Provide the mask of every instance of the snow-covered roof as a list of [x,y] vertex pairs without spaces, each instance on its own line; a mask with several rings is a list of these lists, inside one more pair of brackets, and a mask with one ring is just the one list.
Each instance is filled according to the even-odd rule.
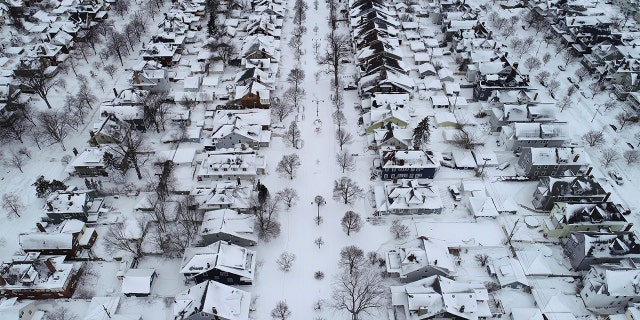
[[525,275],[521,265],[519,261],[513,258],[509,257],[500,257],[502,258],[495,259],[491,262],[495,271],[499,283],[502,287],[509,286],[513,284],[519,284],[527,286],[529,285],[529,282]]
[[7,320],[19,320],[23,319],[24,314],[23,313],[23,309],[31,306],[35,309],[36,308],[32,306],[34,301],[27,301],[23,300],[19,301],[17,297],[12,298],[6,298],[0,301],[0,319]]
[[142,314],[117,314],[116,312],[118,308],[120,300],[120,297],[92,297],[87,313],[82,320],[138,320],[142,319]]
[[203,220],[199,230],[201,235],[206,235],[218,233],[225,233],[257,242],[257,237],[254,233],[254,229],[255,217],[250,215],[243,215],[234,210],[228,209],[222,209],[218,210],[208,211],[204,213]]
[[436,185],[415,180],[401,180],[397,183],[387,182],[384,185],[384,193],[385,195],[383,203],[378,203],[377,211],[384,212],[388,212],[392,213],[396,211],[411,210],[433,210],[443,208],[443,203]]
[[234,320],[248,320],[251,301],[251,293],[213,281],[207,281],[196,285],[176,295],[174,300],[173,313],[174,319],[181,320],[185,319],[200,310],[205,313],[211,315],[216,314],[223,319]]
[[70,164],[73,167],[101,167],[105,165],[103,160],[104,154],[107,150],[106,148],[96,147],[88,147],[73,160]]
[[151,284],[155,275],[155,269],[129,269],[125,274],[123,279],[122,286],[122,292],[125,294],[150,294],[151,290]]
[[499,214],[491,197],[481,196],[472,197],[474,196],[468,198],[469,204],[469,208],[475,217],[497,217]]
[[411,273],[421,270],[426,266],[430,266],[447,274],[455,273],[455,265],[449,253],[446,241],[428,237],[422,236],[407,242],[395,249],[386,253],[387,261],[386,266],[387,272],[398,273],[401,278],[411,276]]
[[255,276],[256,252],[234,244],[230,244],[224,241],[219,241],[204,247],[190,247],[185,250],[183,259],[179,273],[192,276],[204,273],[210,270],[214,269],[238,275],[246,281],[251,282]]
[[19,234],[19,241],[22,249],[26,251],[38,250],[36,251],[53,249],[60,250],[67,250],[73,248],[74,240],[74,235],[69,233],[52,233],[39,232],[35,233]]

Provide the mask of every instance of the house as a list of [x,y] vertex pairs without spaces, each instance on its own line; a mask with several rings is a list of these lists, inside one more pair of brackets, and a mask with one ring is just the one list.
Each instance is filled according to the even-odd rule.
[[595,311],[601,314],[608,314],[617,313],[622,310],[630,304],[634,304],[640,302],[640,290],[638,287],[638,280],[640,277],[640,269],[635,260],[627,259],[618,264],[608,264],[592,265],[589,270],[583,277],[583,287],[580,292],[580,296],[589,310]]
[[374,195],[376,200],[377,212],[384,214],[440,214],[443,206],[438,189],[434,184],[416,179],[411,180],[407,179],[401,179],[398,183],[392,182],[387,182],[382,186],[376,186],[374,189]]
[[[87,310],[86,314],[82,320],[142,320],[142,315],[138,313],[117,313],[121,297],[92,297],[90,304]],[[122,310],[126,312],[129,310]]]
[[521,289],[529,286],[529,282],[519,261],[516,259],[509,257],[500,257],[502,258],[492,259],[487,266],[490,275],[494,276],[497,280],[501,288]]
[[413,130],[411,129],[395,128],[390,122],[383,128],[374,130],[372,137],[373,138],[373,142],[378,148],[383,147],[387,147],[392,148],[398,150],[408,150],[412,143],[413,135]]
[[561,147],[568,140],[566,123],[550,123],[546,124],[532,122],[534,123],[512,123],[507,126],[503,126],[499,136],[499,139],[504,146],[506,150],[520,152],[525,147]]
[[483,283],[467,281],[455,281],[439,275],[435,275],[400,286],[390,286],[391,302],[393,309],[393,319],[421,320],[426,319],[477,319],[499,317],[499,314],[494,314],[490,305],[491,299]]
[[219,241],[204,247],[190,247],[185,250],[179,273],[183,275],[187,281],[192,280],[199,283],[211,280],[217,281],[229,285],[251,285],[255,279],[256,257],[256,252],[240,246],[223,241]]
[[94,228],[87,228],[85,222],[73,219],[65,220],[60,224],[47,231],[41,223],[37,223],[38,232],[23,233],[19,234],[19,242],[21,247],[24,252],[38,252],[43,255],[65,255],[72,258],[81,256],[83,249],[87,249],[90,255],[91,249],[97,238],[98,234]]
[[122,283],[122,293],[128,297],[132,296],[141,297],[149,296],[151,292],[151,287],[154,280],[157,276],[155,269],[128,269],[124,275]]
[[236,147],[240,144],[244,144],[256,149],[269,146],[271,135],[270,128],[271,118],[270,111],[265,109],[244,109],[242,110],[217,110],[210,115],[205,115],[205,122],[203,128],[206,132],[212,132],[211,134],[204,137],[205,143],[205,150],[215,150],[219,148],[232,148]]
[[476,78],[476,82],[474,83],[473,98],[479,101],[488,101],[492,96],[505,92],[517,90],[529,90],[529,79],[528,75],[522,75],[517,69],[518,65],[514,62],[513,66],[508,67],[510,70],[507,75],[504,68],[499,73],[487,74],[478,74]]
[[578,174],[586,172],[591,164],[590,160],[584,149],[571,147],[550,148],[540,147],[524,147],[520,156],[516,167],[516,171],[519,175],[536,178],[543,176],[574,176]]
[[578,203],[589,203],[606,202],[611,193],[605,191],[601,185],[591,176],[579,176],[575,177],[541,177],[537,187],[533,195],[532,203],[536,209],[546,211],[551,210],[555,202]]
[[219,209],[205,212],[198,233],[199,239],[194,242],[199,246],[207,246],[219,241],[223,241],[240,246],[253,246],[257,244],[258,239],[254,232],[255,217],[251,215],[244,215],[234,210],[228,209]]
[[69,165],[72,174],[75,174],[80,177],[87,177],[108,176],[106,165],[104,159],[105,153],[107,153],[107,149],[99,147],[88,147],[75,158],[71,162]]
[[257,155],[251,148],[246,151],[236,150],[229,152],[224,149],[214,151],[209,151],[205,153],[196,175],[198,181],[213,179],[225,179],[230,180],[243,179],[248,180],[253,179],[258,175],[264,174],[266,170],[266,160],[264,155]]
[[121,120],[114,114],[106,113],[101,122],[95,124],[94,129],[89,132],[90,136],[88,143],[93,147],[98,147],[104,144],[119,144],[125,135],[128,134],[132,127],[128,122]]
[[0,318],[6,320],[43,320],[45,315],[43,311],[39,311],[35,305],[33,301],[23,301],[25,300],[18,301],[18,298],[14,297],[15,298],[7,298],[0,300]]
[[160,64],[165,67],[173,66],[179,62],[181,56],[179,52],[181,51],[181,46],[176,44],[164,43],[155,43],[151,42],[143,46],[140,55],[144,61],[154,61]]
[[251,302],[251,293],[214,281],[206,281],[193,286],[177,294],[174,299],[173,314],[173,319],[180,320],[249,320],[249,313]]
[[548,217],[541,226],[546,237],[568,237],[572,232],[605,230],[616,231],[628,231],[634,225],[624,217],[631,213],[629,209],[625,209],[622,205],[611,202],[577,203],[555,202]]
[[495,218],[500,215],[494,203],[493,198],[481,195],[479,196],[471,196],[467,198],[467,206],[470,212],[474,217],[478,218],[483,217],[488,217]]
[[63,298],[71,298],[75,290],[78,279],[81,273],[81,268],[79,264],[65,262],[65,256],[41,256],[36,251],[31,253],[15,255],[0,265],[0,295],[7,298],[16,297],[20,299],[29,299],[33,300]]
[[640,258],[640,242],[634,233],[625,231],[621,232],[603,231],[579,231],[571,232],[570,236],[565,238],[561,241],[564,251],[570,262],[573,269],[579,271],[589,269],[592,265],[608,263],[617,263],[627,258],[636,259]]
[[399,109],[397,106],[395,109],[391,109],[381,108],[371,109],[367,117],[366,113],[363,120],[366,125],[365,132],[369,134],[373,133],[375,129],[385,128],[388,123],[392,123],[396,126],[402,128],[406,128],[410,120],[410,118],[407,113],[404,109]]
[[368,74],[362,76],[358,82],[359,92],[366,95],[379,92],[384,93],[407,93],[411,94],[415,89],[415,82],[411,77],[403,73],[401,73],[390,68],[383,68],[378,71]]
[[386,252],[386,271],[392,277],[399,277],[401,282],[406,283],[412,282],[435,275],[446,276],[452,276],[456,270],[454,262],[449,252],[446,241],[422,236],[401,245],[396,249]]
[[60,224],[63,220],[72,219],[76,219],[84,222],[91,221],[95,221],[98,213],[103,204],[103,199],[99,198],[95,198],[95,190],[79,190],[75,187],[71,186],[66,190],[53,192],[47,199],[45,208],[45,212],[48,220],[55,224]]
[[424,178],[433,179],[434,176],[439,167],[438,163],[434,162],[432,156],[421,150],[406,150],[402,151],[398,150],[391,150],[384,148],[380,150],[381,167],[382,173],[382,180],[409,179],[419,179]]
[[109,115],[113,115],[117,118],[130,124],[132,129],[143,131],[145,131],[148,125],[148,121],[145,117],[144,112],[144,104],[149,94],[148,90],[128,89],[123,90],[119,93],[114,89],[115,98],[113,99],[111,103],[104,103],[100,105],[100,109],[99,111],[102,117],[108,117]]
[[[262,35],[257,34],[248,36],[243,39],[243,43],[241,47],[240,54],[240,59],[269,59],[273,62],[276,63],[280,61],[280,40],[276,39],[272,36]],[[243,66],[246,63],[242,62]]]
[[253,193],[253,187],[251,184],[241,185],[234,181],[220,181],[214,183],[213,187],[196,187],[189,194],[194,197],[194,199],[197,205],[197,210],[202,211],[207,211],[221,209],[231,209],[236,210],[242,213],[246,213],[249,210],[250,206],[251,197]]
[[551,105],[538,105],[516,104],[498,103],[498,104],[491,106],[488,111],[491,128],[492,132],[499,132],[503,126],[507,126],[511,123],[524,122],[530,122],[547,123],[556,121],[555,108]]

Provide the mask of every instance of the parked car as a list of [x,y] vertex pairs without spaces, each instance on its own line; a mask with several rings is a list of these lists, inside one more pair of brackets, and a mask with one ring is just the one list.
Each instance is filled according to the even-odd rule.
[[346,90],[355,90],[358,88],[352,83],[347,83],[349,84],[345,85],[343,89]]
[[504,162],[500,164],[497,167],[498,170],[503,170],[510,166],[510,163],[508,162]]
[[457,186],[453,185],[452,185],[448,187],[449,191],[450,192],[452,196],[455,201],[460,201],[461,199],[461,195],[459,190]]
[[615,170],[612,170],[608,171],[609,176],[619,185],[622,185],[623,183],[623,179],[621,175],[616,171]]

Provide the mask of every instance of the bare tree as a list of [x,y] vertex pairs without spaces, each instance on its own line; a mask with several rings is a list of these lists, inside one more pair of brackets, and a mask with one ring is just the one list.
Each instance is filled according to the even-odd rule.
[[113,64],[108,64],[103,67],[103,70],[109,75],[112,80],[114,76],[117,71],[117,67]]
[[306,95],[306,93],[303,88],[300,88],[290,87],[284,92],[283,96],[284,100],[288,102],[290,101],[292,104],[292,108],[294,109],[298,109],[299,104],[301,101]]
[[258,231],[258,237],[263,240],[268,241],[279,236],[281,229],[280,223],[278,220],[279,203],[277,199],[273,199],[267,196],[262,204],[257,198],[252,200],[252,204],[251,205],[253,213],[256,217],[255,227]]
[[340,200],[344,201],[344,204],[353,204],[355,200],[363,196],[363,189],[358,186],[354,181],[347,177],[342,177],[334,182],[333,197],[336,200]]
[[108,7],[111,9],[118,15],[122,18],[129,10],[130,4],[129,0],[119,0],[114,2],[112,6]]
[[332,297],[333,301],[333,306],[336,310],[348,312],[351,316],[351,320],[358,320],[361,313],[369,313],[383,305],[383,295],[385,288],[382,283],[382,279],[377,271],[373,269],[364,268],[351,274],[346,270],[338,275],[333,285]]
[[140,181],[142,178],[142,174],[139,165],[138,155],[144,143],[144,136],[138,131],[130,129],[123,134],[119,143],[115,144],[109,144],[110,149],[122,157],[122,161],[120,168],[122,172],[126,172],[130,164],[133,166]]
[[622,130],[627,123],[632,119],[632,115],[628,112],[627,111],[623,111],[623,112],[617,114],[615,118],[617,118],[616,119],[620,125],[620,129],[618,130]]
[[29,133],[33,128],[33,124],[18,110],[11,112],[6,112],[2,115],[0,115],[0,118],[3,122],[3,126],[0,126],[0,142],[6,143],[11,142],[17,140],[21,143],[25,143],[24,142],[25,135]]
[[285,137],[286,141],[292,145],[295,149],[297,146],[299,141],[301,141],[301,133],[299,129],[296,121],[292,121],[288,129],[285,133]]
[[562,60],[565,65],[565,69],[569,64],[577,60],[579,57],[573,49],[569,48],[563,52],[561,56]]
[[287,82],[288,82],[292,85],[295,90],[299,90],[302,82],[305,78],[305,73],[303,69],[297,68],[293,68],[289,73],[287,77]]
[[345,213],[341,220],[341,225],[343,229],[343,231],[347,233],[347,237],[348,235],[349,237],[351,232],[359,232],[362,227],[363,223],[361,218],[360,215],[350,210]]
[[627,163],[627,165],[629,165],[638,162],[638,161],[640,158],[640,153],[636,150],[628,150],[623,153],[623,157]]
[[[560,109],[560,110],[562,113],[564,109],[572,104],[572,101],[569,95],[566,96],[565,96],[559,101],[558,101],[557,105]],[[572,85],[571,87],[573,87]]]
[[44,316],[46,320],[76,320],[78,319],[78,315],[74,313],[67,307],[57,304],[55,304],[53,309],[51,310],[46,312]]
[[550,75],[551,74],[547,71],[542,71],[536,75],[536,79],[541,85],[545,86],[546,81],[549,79]]
[[24,158],[25,154],[18,152],[20,151],[14,151],[10,152],[9,157],[5,160],[7,165],[13,166],[19,169],[20,172],[23,173],[23,166],[25,163],[26,159]]
[[589,76],[591,73],[588,69],[583,66],[581,66],[575,71],[574,75],[575,75],[578,82],[582,82],[583,81],[585,77]]
[[334,32],[329,33],[327,36],[327,47],[324,53],[319,55],[318,63],[327,67],[329,71],[328,72],[333,74],[333,84],[335,89],[334,94],[339,96],[339,78],[341,66],[341,60],[349,57],[351,49],[351,42],[349,36],[345,34],[341,34]]
[[322,238],[323,237],[319,237],[314,240],[314,244],[318,246],[319,250],[321,247],[324,243],[324,242]]
[[144,104],[144,114],[145,122],[151,124],[156,128],[156,132],[160,134],[160,130],[164,131],[169,113],[171,108],[167,102],[167,92],[158,93],[152,92],[145,97],[143,104]]
[[605,90],[605,88],[604,84],[599,81],[595,81],[588,85],[588,87],[592,94],[592,98],[601,93]]
[[341,130],[343,125],[344,125],[347,123],[346,118],[343,112],[339,109],[332,113],[332,118],[334,122],[338,127],[338,130]]
[[[149,227],[148,218],[144,216],[137,216],[134,220],[130,221],[136,226],[127,228],[126,229],[123,223],[117,223],[109,226],[106,237],[103,237],[108,251],[122,250],[132,254],[136,258],[141,258],[144,254],[142,247],[142,243],[149,231]],[[137,229],[138,234],[130,234],[130,229]]]
[[300,167],[301,163],[300,159],[298,155],[294,153],[295,154],[284,155],[278,164],[276,168],[277,172],[287,176],[292,180],[295,176],[298,168]]
[[276,306],[271,312],[271,316],[273,319],[284,320],[291,316],[291,311],[290,311],[288,306],[285,301],[279,301]]
[[619,154],[617,150],[612,148],[607,148],[602,150],[601,164],[605,167],[608,167],[620,158]]
[[46,66],[41,64],[38,68],[32,68],[25,64],[21,64],[21,66],[17,68],[20,69],[29,70],[24,72],[18,73],[15,77],[20,83],[34,91],[45,103],[50,110],[52,106],[48,99],[48,95],[50,91],[59,85],[60,81],[56,79],[53,75],[47,72]]
[[591,130],[586,133],[582,137],[585,142],[591,147],[598,146],[602,145],[605,141],[604,135],[602,131],[592,130]]
[[476,254],[475,256],[475,260],[479,263],[484,267],[487,263],[489,259],[488,255],[484,254]]
[[363,250],[357,246],[353,245],[348,245],[350,246],[343,247],[340,252],[340,256],[339,265],[343,267],[351,274],[354,272],[358,271],[358,269],[364,265],[365,258]]
[[551,59],[552,57],[550,53],[545,53],[542,58],[542,62],[546,65]]
[[314,204],[316,204],[317,208],[317,216],[315,220],[318,225],[321,223],[321,218],[319,213],[320,207],[326,204],[326,201],[323,196],[319,195],[316,195],[314,199]]
[[552,98],[555,98],[555,94],[560,86],[560,85],[559,81],[553,79],[549,81],[548,82],[546,86],[547,91]]
[[472,149],[480,142],[480,138],[475,132],[463,127],[454,134],[454,138],[453,143],[454,143],[465,149]]
[[66,148],[64,144],[64,140],[69,133],[69,127],[68,116],[62,112],[56,111],[44,111],[37,114],[38,129],[46,135],[47,139],[54,143],[60,143],[64,152]]
[[526,59],[524,63],[525,66],[528,70],[530,72],[534,69],[539,69],[543,63],[536,57],[531,56]]
[[355,160],[352,154],[351,155],[347,149],[336,154],[336,161],[338,165],[342,170],[342,174],[343,173],[347,170],[352,171],[355,167]]
[[5,193],[2,198],[2,206],[6,213],[8,218],[21,217],[21,214],[24,209],[24,205],[18,195],[14,193]]
[[289,103],[288,99],[280,99],[276,97],[271,98],[270,105],[271,114],[276,118],[277,118],[279,122],[282,122],[286,116],[290,114],[294,109],[293,105]]
[[341,151],[343,150],[343,146],[347,144],[350,144],[353,140],[353,136],[348,132],[342,129],[338,129],[337,131],[336,129],[336,140],[339,146]]
[[640,130],[638,133],[637,131],[634,135],[634,137],[638,143],[637,144],[637,145],[635,146],[640,147]]
[[285,251],[286,252],[282,252],[278,259],[277,258],[276,262],[280,270],[286,272],[290,271],[291,268],[296,258],[295,254]]
[[390,231],[396,240],[404,239],[410,235],[410,230],[408,226],[402,223],[402,221],[398,219],[394,219],[390,227]]
[[282,200],[289,208],[296,203],[299,198],[298,194],[296,190],[290,187],[288,187],[278,192],[277,191],[276,196],[277,198]]

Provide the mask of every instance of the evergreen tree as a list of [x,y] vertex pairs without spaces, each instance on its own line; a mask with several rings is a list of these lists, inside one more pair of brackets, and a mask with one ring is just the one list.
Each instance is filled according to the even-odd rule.
[[430,139],[430,130],[429,121],[428,117],[426,117],[420,121],[414,129],[413,134],[413,145],[414,149],[418,150],[423,144],[427,144]]

